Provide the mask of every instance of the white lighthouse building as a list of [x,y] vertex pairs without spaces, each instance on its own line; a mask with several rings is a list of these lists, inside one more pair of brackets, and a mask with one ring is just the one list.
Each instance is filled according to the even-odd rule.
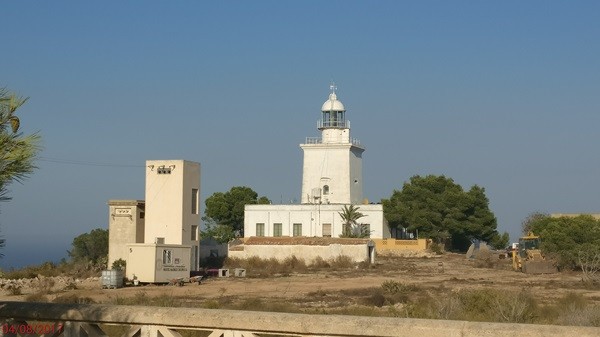
[[306,139],[306,143],[300,145],[304,153],[302,196],[301,203],[306,204],[357,204],[362,203],[362,154],[364,149],[357,140],[350,137],[350,121],[346,119],[344,106],[337,98],[335,91],[335,86],[332,86],[329,98],[322,106],[322,119],[318,121],[317,127],[321,132],[321,137],[310,137]]
[[362,155],[365,150],[358,141],[350,137],[350,121],[346,119],[346,108],[337,98],[336,87],[332,85],[330,95],[321,108],[321,118],[317,123],[317,128],[321,133],[321,137],[308,137],[305,143],[300,145],[304,154],[301,204],[292,205],[245,205],[244,237],[339,237],[343,231],[343,221],[339,214],[345,206],[355,205],[364,216],[359,221],[370,233],[371,238],[390,238],[390,230],[383,214],[383,207],[379,204],[370,204],[363,198],[362,171]]

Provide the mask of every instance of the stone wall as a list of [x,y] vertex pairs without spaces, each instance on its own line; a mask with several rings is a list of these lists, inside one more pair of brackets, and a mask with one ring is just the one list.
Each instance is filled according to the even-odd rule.
[[355,262],[361,262],[369,259],[368,248],[367,243],[358,245],[351,245],[333,244],[324,246],[320,245],[244,245],[243,250],[229,250],[229,257],[235,257],[244,259],[249,257],[254,256],[264,259],[275,258],[279,260],[283,260],[288,257],[295,256],[299,259],[304,259],[307,263],[320,256],[325,260],[334,259],[339,256],[348,256]]

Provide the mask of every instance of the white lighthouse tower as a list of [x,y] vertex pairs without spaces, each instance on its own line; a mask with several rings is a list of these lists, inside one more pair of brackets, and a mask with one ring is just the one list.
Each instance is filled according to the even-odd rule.
[[350,137],[350,122],[346,118],[346,110],[343,104],[337,99],[336,88],[333,84],[328,99],[321,107],[321,118],[317,124],[317,128],[321,133],[321,137],[308,137],[304,144],[300,144],[304,154],[301,204],[245,205],[244,222],[244,237],[322,237],[337,238],[344,232],[344,221],[340,214],[347,205],[356,205],[363,217],[359,220],[372,239],[389,238],[391,234],[388,224],[383,214],[383,206],[379,204],[370,204],[363,201],[362,166],[362,155],[364,149],[357,140]]
[[322,118],[317,122],[317,127],[321,132],[321,137],[308,137],[305,143],[300,145],[304,153],[302,189],[301,204],[357,204],[362,203],[362,155],[364,149],[357,140],[350,137],[350,121],[346,119],[344,105],[337,98],[335,85],[330,85],[331,92],[328,99],[322,106]]

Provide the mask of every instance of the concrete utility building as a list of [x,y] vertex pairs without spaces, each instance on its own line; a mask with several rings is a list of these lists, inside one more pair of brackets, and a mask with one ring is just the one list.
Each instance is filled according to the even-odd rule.
[[136,278],[141,282],[158,283],[167,282],[174,278],[188,277],[191,271],[198,270],[200,249],[198,228],[200,221],[200,164],[183,160],[151,160],[146,162],[145,201],[137,200],[109,200],[109,268],[116,259],[126,260],[126,276],[130,279]]
[[338,100],[335,86],[331,86],[331,92],[328,99],[321,107],[321,118],[317,123],[317,129],[321,131],[321,137],[307,137],[305,143],[300,145],[304,154],[301,205],[245,205],[244,237],[278,237],[282,236],[299,237],[339,237],[343,230],[343,221],[339,214],[345,205],[355,205],[364,216],[358,220],[371,234],[370,238],[390,238],[390,230],[383,214],[383,207],[379,204],[370,204],[363,199],[362,170],[362,155],[365,149],[358,140],[350,137],[350,121],[346,119],[346,110],[342,102]]
[[142,200],[109,200],[108,204],[109,208],[109,240],[108,267],[111,267],[115,261],[120,259],[126,261],[128,256],[127,244],[134,243],[144,243],[145,217],[145,202]]

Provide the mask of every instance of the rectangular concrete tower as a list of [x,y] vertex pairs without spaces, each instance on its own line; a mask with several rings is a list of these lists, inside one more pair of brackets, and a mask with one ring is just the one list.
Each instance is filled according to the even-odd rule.
[[193,271],[198,267],[200,210],[200,164],[195,162],[180,160],[151,160],[146,162],[146,177],[145,200],[146,208],[145,231],[145,243],[150,243],[191,246],[191,265]]

